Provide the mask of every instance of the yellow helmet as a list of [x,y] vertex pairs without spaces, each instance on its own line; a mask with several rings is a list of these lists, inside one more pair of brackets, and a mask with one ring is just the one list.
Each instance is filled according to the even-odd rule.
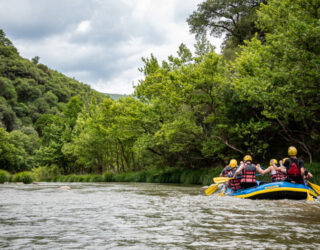
[[243,159],[245,161],[252,161],[252,159],[251,155],[245,155]]
[[272,159],[270,161],[270,166],[272,163],[272,160],[273,160],[274,163],[277,164],[278,164],[278,161],[276,159]]
[[288,159],[290,158],[285,158],[281,161],[283,161],[283,163]]
[[288,155],[291,156],[296,156],[297,154],[297,149],[295,147],[291,146],[288,148]]
[[233,159],[231,160],[230,161],[229,165],[232,169],[233,168],[237,167],[238,163],[237,164],[237,160]]

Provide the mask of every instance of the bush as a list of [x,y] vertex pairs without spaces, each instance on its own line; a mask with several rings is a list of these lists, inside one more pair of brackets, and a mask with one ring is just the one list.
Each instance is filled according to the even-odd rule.
[[10,173],[4,170],[1,170],[0,168],[0,184],[2,184],[6,182],[10,181]]
[[114,181],[117,182],[131,182],[133,181],[134,173],[121,173],[114,176]]
[[146,182],[148,172],[147,174],[147,171],[139,171],[141,172],[137,172],[133,174],[132,173],[132,178],[134,182]]
[[104,177],[101,175],[93,175],[91,176],[90,177],[90,182],[103,182],[104,181]]
[[213,182],[213,177],[218,177],[220,174],[223,168],[224,167],[219,167],[217,168],[213,168],[206,171],[202,173],[201,177],[200,175],[201,184],[204,185],[211,185]]
[[60,171],[58,166],[54,164],[53,163],[50,167],[44,166],[40,166],[32,169],[32,174],[33,172],[34,178],[38,181],[49,181],[56,176],[60,174]]
[[110,182],[114,181],[114,173],[110,172],[107,172],[103,174],[103,180],[106,182]]
[[13,176],[13,181],[16,182],[23,182],[24,184],[28,184],[32,183],[34,179],[33,174],[31,171],[26,171],[18,173]]
[[312,173],[313,177],[313,178],[309,180],[313,183],[315,183],[319,185],[320,183],[320,164],[319,162],[315,162],[311,164],[305,164],[306,169]]

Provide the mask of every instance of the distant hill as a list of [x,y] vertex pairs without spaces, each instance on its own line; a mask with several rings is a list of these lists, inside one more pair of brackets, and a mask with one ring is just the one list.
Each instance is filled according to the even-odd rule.
[[106,96],[108,96],[114,100],[118,100],[119,98],[128,96],[129,95],[121,94],[116,94],[102,93]]
[[79,82],[47,67],[46,65],[39,63],[39,57],[34,57],[31,61],[20,56],[17,50],[9,39],[6,37],[4,32],[0,28],[0,127],[4,127],[8,131],[32,126],[42,114],[58,114],[62,112],[65,105],[72,97],[78,95],[82,101],[86,102],[94,96],[99,99],[104,98],[104,95],[90,88],[90,86]]

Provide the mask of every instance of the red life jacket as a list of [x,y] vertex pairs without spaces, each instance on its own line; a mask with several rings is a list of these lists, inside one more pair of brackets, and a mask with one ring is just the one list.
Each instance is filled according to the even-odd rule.
[[256,183],[256,166],[250,163],[251,164],[245,164],[245,167],[243,169],[241,179],[241,183]]
[[272,181],[282,181],[287,179],[287,176],[283,173],[280,171],[276,170],[276,174],[272,174],[271,177]]
[[[229,180],[228,185],[228,187],[234,191],[238,191],[237,190],[241,189],[241,185],[240,181],[241,175],[240,177],[239,175],[237,179],[233,179]],[[229,168],[231,169],[228,173],[226,177],[230,177],[229,178],[233,177],[235,172],[236,172],[237,168]]]
[[290,158],[288,159],[289,163],[289,167],[287,169],[287,176],[289,179],[299,183],[303,183],[303,179],[301,175],[301,171],[298,165],[298,159],[294,159]]
[[226,166],[223,171],[224,174],[222,175],[225,177],[229,177],[229,175],[227,175],[233,171],[233,170],[230,166]]
[[233,191],[237,191],[237,190],[241,189],[241,179],[239,178],[235,179],[231,179],[229,182],[229,186]]

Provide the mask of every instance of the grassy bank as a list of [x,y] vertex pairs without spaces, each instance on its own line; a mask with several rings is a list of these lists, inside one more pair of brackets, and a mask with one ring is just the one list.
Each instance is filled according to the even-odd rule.
[[[135,172],[122,173],[118,174],[110,172],[107,172],[101,175],[97,174],[90,174],[80,175],[76,174],[68,175],[60,175],[57,171],[53,171],[44,167],[43,167],[32,170],[32,172],[22,172],[11,176],[8,172],[0,170],[0,183],[9,181],[29,183],[36,181],[59,182],[137,182],[160,183],[192,184],[201,185],[208,185],[212,184],[212,177],[218,177],[223,167],[219,167],[208,169],[201,169],[195,170],[174,168],[170,168],[163,170],[147,170]],[[313,174],[313,179],[310,181],[317,184],[320,184],[320,162],[310,164],[306,164],[306,168]],[[267,175],[262,177],[256,177],[260,180],[269,181],[271,176]]]
[[102,175],[60,175],[49,178],[40,179],[39,181],[66,182],[137,182],[160,183],[166,183],[187,184],[208,185],[212,184],[212,177],[219,175],[223,167],[218,168],[208,169],[193,170],[179,169],[154,170],[123,173],[117,174],[109,172],[105,173]]

